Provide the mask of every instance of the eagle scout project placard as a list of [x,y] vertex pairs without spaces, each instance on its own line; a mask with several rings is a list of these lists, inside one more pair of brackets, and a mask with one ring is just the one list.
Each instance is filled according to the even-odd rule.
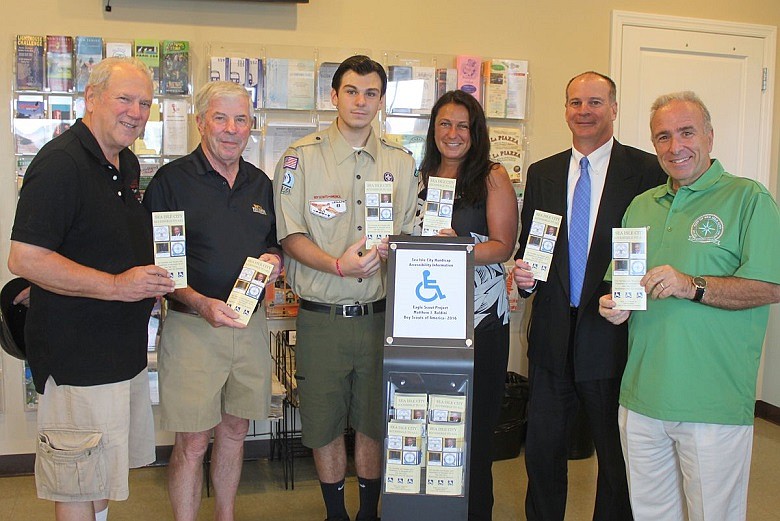
[[538,210],[535,210],[527,242],[522,259],[530,264],[535,280],[546,281],[548,276],[556,241],[559,233],[562,216]]
[[367,240],[365,247],[369,249],[380,243],[383,238],[393,234],[393,206],[392,202],[393,182],[365,182],[365,228]]
[[154,242],[154,260],[156,265],[166,269],[174,282],[176,289],[187,287],[186,243],[185,236],[185,220],[184,211],[171,211],[167,212],[152,212],[152,218]]
[[258,258],[247,257],[244,265],[227,300],[227,305],[239,314],[239,317],[235,320],[245,325],[249,322],[261,296],[263,291],[274,268],[273,264],[256,259]]
[[466,339],[467,324],[465,276],[467,259],[465,250],[438,250],[404,249],[399,248],[396,253],[395,301],[393,311],[393,337],[416,338],[422,336],[432,339]]
[[612,247],[613,251],[612,270],[612,298],[616,303],[615,309],[626,310],[646,310],[646,293],[640,282],[647,269],[646,261],[647,257],[647,228],[612,228]]
[[433,236],[437,235],[441,229],[451,228],[451,222],[453,210],[454,196],[457,180],[453,179],[437,177],[430,177],[428,180],[428,185],[423,217],[423,223],[422,236]]

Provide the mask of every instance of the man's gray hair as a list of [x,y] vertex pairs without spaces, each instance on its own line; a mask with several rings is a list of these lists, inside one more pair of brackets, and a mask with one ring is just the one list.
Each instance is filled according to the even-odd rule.
[[107,87],[112,74],[115,67],[124,64],[140,72],[149,78],[150,84],[152,81],[152,72],[148,66],[135,57],[109,57],[101,61],[93,67],[86,87],[91,89],[97,94],[101,94]]
[[252,100],[247,90],[241,85],[228,81],[217,81],[210,82],[201,87],[195,96],[195,112],[198,117],[203,118],[208,110],[211,101],[216,98],[220,98],[241,99],[246,100],[248,113],[247,114],[251,119],[252,113]]
[[651,123],[657,111],[671,103],[676,101],[692,103],[699,107],[704,120],[705,130],[709,132],[713,130],[712,126],[710,113],[701,99],[692,91],[680,91],[659,96],[652,105],[650,113],[650,121]]

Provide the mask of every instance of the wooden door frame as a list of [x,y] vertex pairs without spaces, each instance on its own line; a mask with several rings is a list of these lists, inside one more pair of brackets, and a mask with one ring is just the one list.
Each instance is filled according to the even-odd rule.
[[[762,67],[766,69],[766,88],[763,94],[760,105],[761,115],[759,129],[759,171],[755,177],[766,187],[770,187],[770,167],[772,150],[773,112],[777,28],[773,26],[653,14],[613,10],[612,15],[610,59],[610,76],[619,82],[622,72],[622,51],[623,29],[628,26],[679,30],[759,38],[763,41],[764,60]],[[619,120],[615,122],[616,130],[615,134],[619,136]]]

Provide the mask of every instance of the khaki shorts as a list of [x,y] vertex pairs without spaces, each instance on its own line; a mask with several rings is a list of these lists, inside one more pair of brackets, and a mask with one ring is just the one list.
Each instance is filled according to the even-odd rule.
[[223,413],[246,419],[267,419],[270,407],[271,389],[271,362],[268,330],[262,307],[257,310],[245,330],[226,327],[214,328],[201,317],[169,310],[162,328],[158,366],[160,395],[161,429],[177,432],[205,432],[221,422]]
[[384,432],[382,397],[383,393],[382,375],[384,326],[385,312],[365,316],[348,318],[300,309],[297,321],[296,376],[300,400],[300,410],[302,425],[302,442],[306,447],[317,448],[325,446],[343,433],[349,419],[350,425],[357,431],[376,440],[382,439]]
[[84,387],[80,386],[57,385],[52,377],[47,380],[44,394],[40,395],[37,415],[38,427],[38,439],[35,468],[35,474],[38,497],[59,502],[79,502],[101,500],[126,500],[129,494],[128,481],[128,469],[146,465],[155,461],[155,439],[147,370],[145,369],[131,380],[110,384]]

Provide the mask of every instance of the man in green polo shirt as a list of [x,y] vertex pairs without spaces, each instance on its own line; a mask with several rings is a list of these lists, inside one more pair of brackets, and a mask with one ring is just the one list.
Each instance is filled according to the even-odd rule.
[[745,519],[752,441],[756,378],[771,303],[780,302],[780,212],[770,193],[757,182],[729,175],[718,161],[710,158],[714,135],[708,110],[693,92],[683,92],[658,97],[651,110],[651,135],[660,164],[669,176],[668,184],[638,195],[627,209],[623,221],[624,227],[648,227],[647,264],[650,268],[640,282],[650,297],[646,311],[634,312],[614,309],[615,303],[608,294],[600,299],[600,314],[616,325],[629,319],[629,356],[621,387],[619,420],[633,512],[636,520],[681,519],[686,508],[690,520]]

